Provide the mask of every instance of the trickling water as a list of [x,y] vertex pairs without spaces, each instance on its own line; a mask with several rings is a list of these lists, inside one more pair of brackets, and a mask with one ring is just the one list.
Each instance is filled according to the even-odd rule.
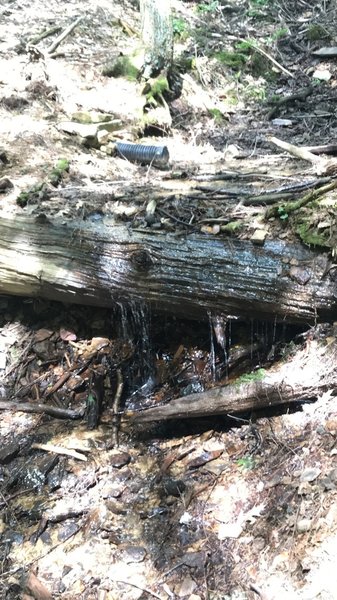
[[128,372],[127,381],[129,393],[133,394],[137,393],[143,396],[147,395],[152,389],[155,383],[154,364],[154,360],[150,334],[151,324],[151,315],[149,307],[146,303],[140,300],[131,299],[124,302],[117,302],[117,305],[114,317],[118,337],[129,344],[134,350],[132,364],[128,365]]
[[253,359],[253,355],[254,339],[254,321],[255,320],[251,319],[250,337],[250,356],[251,360]]
[[216,379],[216,374],[215,353],[214,335],[213,326],[213,319],[211,314],[209,311],[208,316],[209,316],[210,334],[210,366],[212,378],[213,381],[217,380]]
[[217,381],[216,360],[216,355],[215,340],[221,349],[221,353],[223,354],[223,362],[225,366],[226,370],[226,377],[228,377],[228,362],[227,347],[228,339],[226,334],[226,330],[228,319],[222,315],[215,314],[215,315],[210,312],[208,314],[210,326],[210,364],[213,382]]

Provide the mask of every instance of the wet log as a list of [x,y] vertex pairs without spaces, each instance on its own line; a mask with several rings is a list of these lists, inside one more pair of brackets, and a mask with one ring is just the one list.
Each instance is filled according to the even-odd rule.
[[192,394],[174,399],[166,405],[150,407],[142,411],[129,412],[126,416],[135,423],[142,423],[161,420],[197,417],[203,417],[213,415],[235,414],[254,411],[279,405],[311,400],[315,400],[324,393],[335,388],[337,383],[337,370],[336,366],[337,350],[336,338],[328,336],[325,332],[324,337],[328,342],[312,339],[282,362],[276,364],[268,370],[250,374],[252,381],[247,383],[240,383],[240,378],[234,383],[196,394]]
[[318,319],[330,320],[336,317],[337,273],[326,257],[300,245],[290,245],[281,241],[267,241],[261,248],[249,242],[200,234],[168,234],[164,232],[135,231],[125,225],[109,226],[103,224],[70,224],[51,222],[42,215],[35,220],[26,218],[0,219],[0,293],[45,298],[66,302],[106,307],[112,307],[117,303],[144,301],[157,311],[176,314],[188,318],[204,319],[217,314],[233,317],[286,320],[290,322],[312,323]]

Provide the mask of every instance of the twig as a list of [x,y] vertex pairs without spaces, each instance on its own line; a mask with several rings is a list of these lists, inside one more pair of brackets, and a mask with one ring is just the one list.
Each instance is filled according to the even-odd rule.
[[147,588],[142,587],[132,582],[128,581],[114,579],[113,581],[117,583],[121,583],[122,584],[131,586],[144,592],[157,599],[158,600],[162,600],[161,596],[158,595],[154,592]]
[[69,36],[72,32],[82,20],[82,17],[77,18],[68,28],[64,30],[64,32],[58,36],[51,46],[47,49],[47,54],[51,55],[50,54],[54,53],[57,48],[67,36]]
[[299,92],[286,97],[282,98],[275,102],[273,107],[270,111],[268,115],[268,119],[270,120],[278,113],[280,108],[287,105],[295,103],[297,101],[305,101],[308,96],[312,93],[314,88],[310,85],[309,87]]
[[34,449],[38,449],[53,453],[72,457],[73,458],[87,462],[87,457],[76,451],[51,444],[47,444],[33,443],[30,447]]
[[[248,42],[249,47],[255,50],[261,54],[265,57],[280,70],[285,74],[294,79],[294,75],[279,63],[271,56],[265,51],[250,41],[251,42]],[[247,40],[244,39],[239,37],[233,36],[234,37],[239,41],[245,43],[247,46]]]
[[61,27],[59,26],[56,26],[44,31],[40,34],[30,40],[29,39],[29,44],[35,45],[47,37],[51,36],[61,31]]

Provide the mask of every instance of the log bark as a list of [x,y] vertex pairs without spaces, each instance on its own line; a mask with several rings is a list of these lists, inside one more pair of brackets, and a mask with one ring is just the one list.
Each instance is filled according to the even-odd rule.
[[319,255],[300,245],[289,245],[280,241],[267,241],[263,247],[255,246],[249,242],[195,234],[180,235],[134,231],[126,226],[109,226],[93,224],[72,224],[52,223],[45,218],[30,219],[17,217],[13,219],[0,219],[0,293],[44,298],[73,303],[110,307],[127,301],[140,300],[149,304],[154,310],[197,319],[219,314],[231,317],[256,318],[266,320],[282,319],[291,322],[313,323],[318,319],[330,320],[336,317],[337,284],[335,280],[336,270],[330,267],[326,257]]
[[240,383],[240,378],[236,383],[212,389],[202,393],[176,398],[166,405],[149,408],[142,411],[130,412],[125,415],[135,423],[142,423],[161,420],[187,418],[223,414],[234,414],[251,411],[256,411],[263,408],[303,401],[314,400],[326,391],[336,388],[337,380],[337,369],[336,365],[337,349],[336,338],[327,336],[328,344],[324,341],[311,340],[284,361],[275,365],[263,373],[261,381],[252,381],[248,383]]

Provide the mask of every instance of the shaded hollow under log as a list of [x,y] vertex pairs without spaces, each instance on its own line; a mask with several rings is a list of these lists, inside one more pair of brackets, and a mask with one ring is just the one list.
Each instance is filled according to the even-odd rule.
[[284,404],[296,403],[315,399],[327,392],[327,399],[333,394],[337,384],[337,355],[336,328],[325,331],[320,336],[320,326],[304,343],[285,358],[266,370],[262,372],[260,380],[254,380],[254,373],[251,377],[252,381],[241,383],[240,378],[235,382],[221,387],[213,388],[201,393],[191,394],[171,400],[168,404],[148,408],[142,411],[127,412],[127,417],[131,418],[133,422],[138,423],[171,419],[176,419],[224,414],[235,414],[273,407]]
[[336,270],[330,267],[327,257],[300,245],[292,245],[279,241],[267,241],[263,247],[254,246],[251,242],[194,234],[181,235],[135,231],[124,225],[108,226],[101,224],[68,224],[53,222],[41,216],[34,220],[25,218],[0,219],[0,293],[51,299],[65,302],[107,307],[133,299],[143,300],[156,310],[189,318],[204,319],[210,314],[217,314],[272,320],[276,318],[290,322],[314,323],[316,319],[330,320],[336,318]]

